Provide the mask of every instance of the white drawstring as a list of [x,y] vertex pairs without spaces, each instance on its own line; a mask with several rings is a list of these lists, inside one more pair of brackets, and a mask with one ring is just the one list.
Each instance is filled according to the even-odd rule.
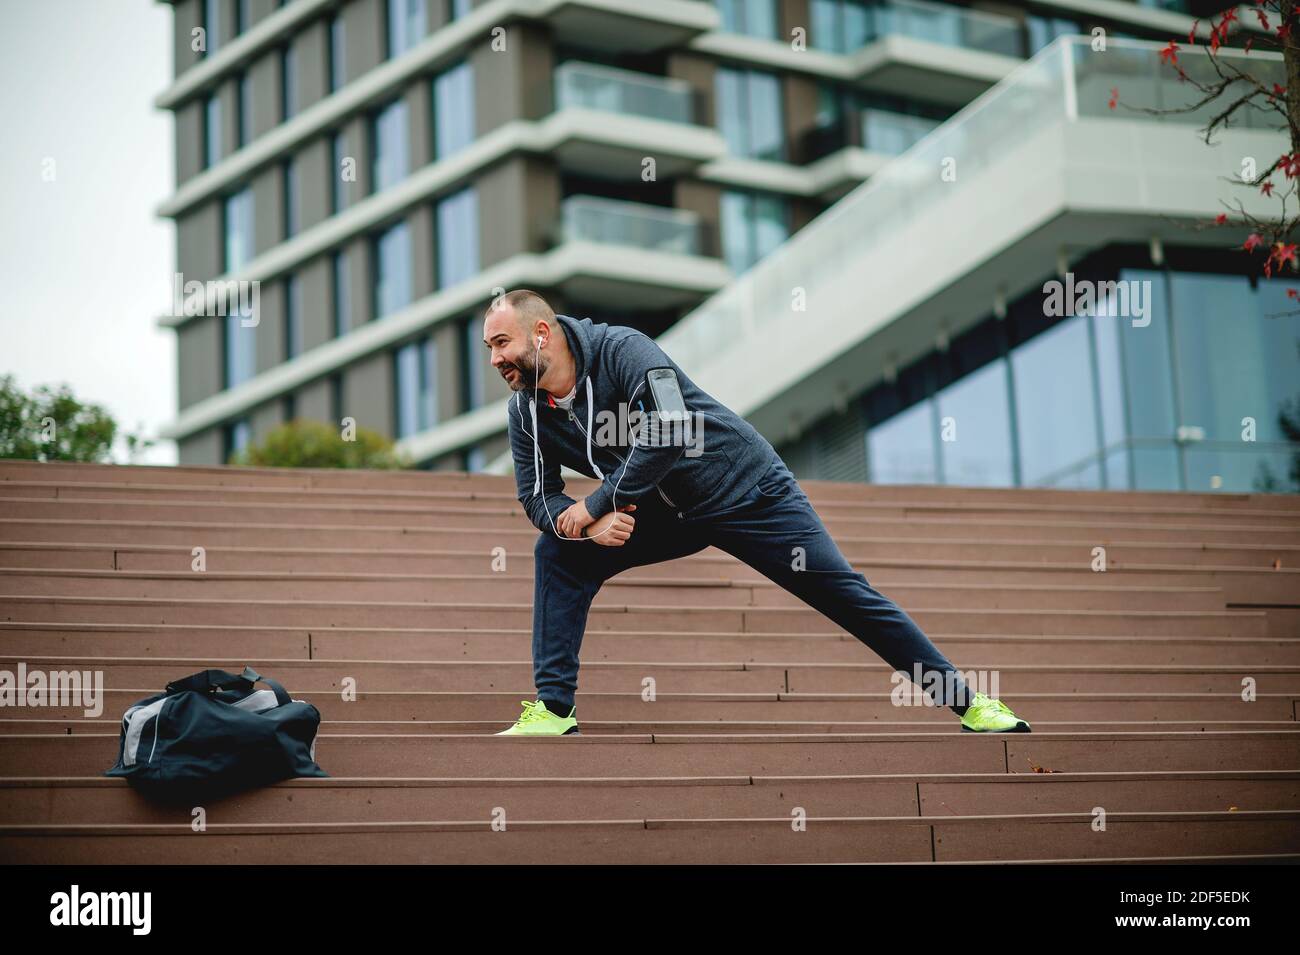
[[[587,417],[587,440],[586,451],[588,460],[598,480],[604,480],[604,475],[595,464],[592,455],[591,444],[593,405],[593,388],[589,373],[586,379],[586,387],[588,404]],[[536,426],[534,422],[534,429],[536,432]]]

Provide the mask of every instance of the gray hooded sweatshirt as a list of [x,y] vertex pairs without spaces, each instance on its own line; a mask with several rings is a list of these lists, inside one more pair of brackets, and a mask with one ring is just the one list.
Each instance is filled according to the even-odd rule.
[[[561,464],[602,482],[584,501],[593,520],[654,492],[682,518],[701,517],[733,507],[779,458],[771,444],[747,422],[695,385],[652,338],[635,329],[556,315],[575,359],[577,378],[575,398],[569,411],[555,404],[546,390],[539,390],[534,403],[531,382],[509,400],[509,431],[519,498],[533,524],[546,535],[558,536],[553,522],[575,500],[563,492]],[[636,412],[649,413],[655,406],[645,383],[648,370],[667,367],[674,369],[693,429],[636,428]]]

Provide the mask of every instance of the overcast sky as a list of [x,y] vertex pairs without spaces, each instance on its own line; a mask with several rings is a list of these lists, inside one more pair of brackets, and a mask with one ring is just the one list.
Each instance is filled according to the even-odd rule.
[[[26,391],[40,384],[68,384],[80,400],[104,405],[125,430],[142,430],[151,436],[176,413],[174,334],[156,328],[155,318],[169,309],[174,261],[174,226],[153,211],[174,189],[172,118],[151,104],[172,75],[171,8],[154,0],[0,0],[0,250],[0,282],[6,305],[0,312],[0,374],[13,373]],[[140,458],[140,462],[175,463],[175,444],[165,441]]]

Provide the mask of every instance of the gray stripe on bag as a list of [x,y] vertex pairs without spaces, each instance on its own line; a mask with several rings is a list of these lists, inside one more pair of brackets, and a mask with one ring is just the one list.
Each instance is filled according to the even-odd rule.
[[229,705],[255,713],[279,706],[275,693],[271,690],[264,689],[256,691],[243,699]]
[[[123,764],[129,766],[135,764],[141,736],[145,725],[151,717],[156,718],[169,698],[163,698],[145,706],[133,707],[127,713],[124,718],[128,724],[128,729],[125,742]],[[155,746],[157,734],[155,730]]]

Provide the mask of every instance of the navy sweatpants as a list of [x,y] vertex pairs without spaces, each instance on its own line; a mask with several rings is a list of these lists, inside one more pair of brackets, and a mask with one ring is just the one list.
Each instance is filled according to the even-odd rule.
[[[894,668],[911,678],[919,662],[926,691],[938,706],[973,702],[973,693],[949,661],[900,607],[874,589],[842,554],[789,469],[779,459],[737,505],[723,512],[696,518],[680,517],[653,491],[637,501],[635,528],[626,544],[610,548],[593,541],[562,541],[543,533],[535,545],[533,652],[536,689],[549,710],[567,714],[575,699],[580,649],[591,603],[605,580],[628,568],[689,555],[711,545],[737,557],[858,638]],[[796,547],[803,548],[803,566],[796,564]],[[945,680],[930,676],[932,671],[947,675]],[[945,699],[944,690],[956,693]]]

